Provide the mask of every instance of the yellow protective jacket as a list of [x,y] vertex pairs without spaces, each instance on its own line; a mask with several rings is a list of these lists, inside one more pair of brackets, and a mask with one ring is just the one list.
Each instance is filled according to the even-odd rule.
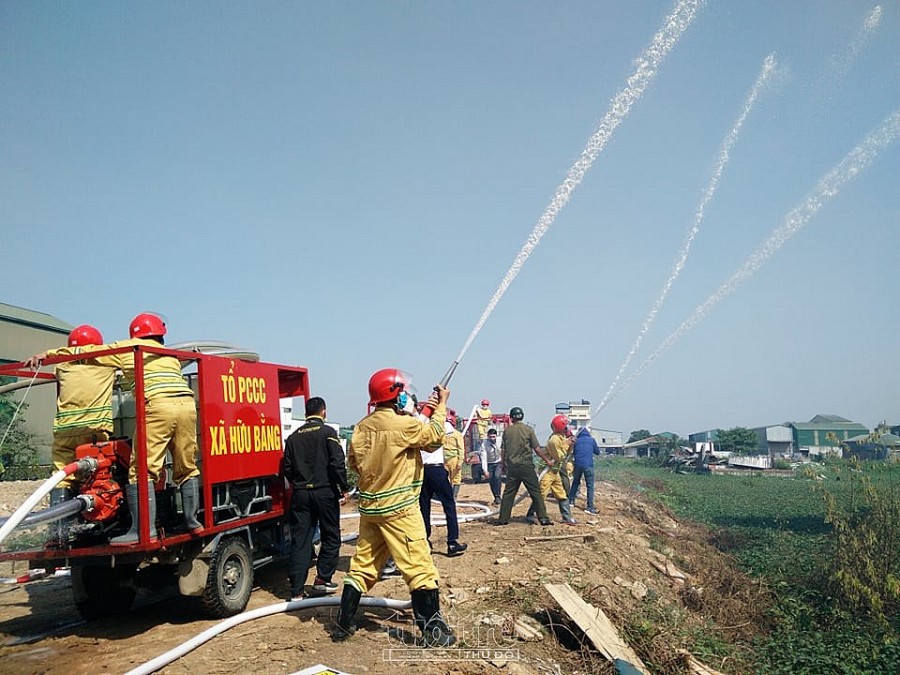
[[[144,353],[144,393],[147,400],[194,394],[182,375],[180,360],[172,356]],[[122,370],[126,386],[133,391],[134,387],[134,351],[129,351],[121,353],[92,357],[91,362],[104,366],[115,368]],[[154,340],[135,338],[105,345],[83,347],[86,352],[139,345],[159,348],[163,346]]]
[[464,450],[464,437],[457,429],[449,434],[445,434],[443,441],[443,446],[445,463],[449,460],[462,457]]
[[[73,361],[58,364],[54,370],[58,385],[57,410],[53,425],[53,434],[61,434],[88,429],[113,432],[112,401],[112,390],[115,379],[115,371],[96,365]],[[84,351],[83,347],[65,347],[47,352],[48,356],[79,354]]]
[[420,449],[441,443],[444,438],[445,404],[439,404],[428,421],[419,421],[416,417],[398,414],[390,407],[379,407],[359,422],[354,429],[348,451],[348,466],[358,474],[359,512],[367,516],[388,516],[412,507],[417,508],[424,472]]
[[[567,455],[570,446],[566,437],[560,433],[553,433],[549,438],[546,447],[546,452],[548,456],[554,459],[555,463],[550,471],[555,472],[559,472],[562,467],[562,460]],[[539,471],[544,469],[548,465],[540,457],[537,464]]]
[[492,420],[492,413],[490,409],[478,407],[475,412],[476,421],[476,425],[482,438],[486,436],[486,433]]

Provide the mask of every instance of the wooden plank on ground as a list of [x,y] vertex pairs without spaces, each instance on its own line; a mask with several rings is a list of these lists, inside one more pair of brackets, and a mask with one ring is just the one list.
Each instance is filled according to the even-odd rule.
[[533,541],[548,541],[564,539],[580,539],[586,542],[591,542],[595,541],[594,535],[587,533],[579,533],[581,534],[559,535],[529,536],[525,536],[524,539],[526,542]]
[[595,647],[608,659],[614,662],[621,661],[627,663],[635,670],[646,675],[652,675],[637,655],[620,637],[616,628],[602,610],[584,601],[578,593],[567,584],[544,584],[547,590],[560,606],[585,633]]

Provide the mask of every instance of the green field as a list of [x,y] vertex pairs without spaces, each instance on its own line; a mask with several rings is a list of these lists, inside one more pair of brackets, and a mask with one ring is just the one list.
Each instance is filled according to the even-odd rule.
[[[772,610],[775,629],[741,658],[754,673],[900,673],[900,621],[897,610],[900,594],[900,494],[900,465],[880,463],[863,465],[840,462],[804,468],[791,477],[678,474],[640,460],[608,459],[596,462],[598,478],[626,485],[669,507],[676,516],[708,525],[714,545],[735,557],[743,571],[774,588],[775,606]],[[864,586],[866,604],[859,602],[856,572],[873,574],[884,583],[876,597]],[[863,611],[873,603],[881,612]],[[844,565],[834,577],[836,560]],[[833,506],[826,508],[826,496]]]

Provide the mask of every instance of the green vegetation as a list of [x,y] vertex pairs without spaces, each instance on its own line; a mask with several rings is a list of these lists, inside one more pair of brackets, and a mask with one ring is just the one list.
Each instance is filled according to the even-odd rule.
[[650,437],[651,435],[650,431],[646,429],[641,429],[632,431],[627,442],[630,443],[645,439]]
[[718,446],[721,451],[730,452],[736,455],[754,455],[759,454],[759,439],[755,432],[749,428],[739,427],[735,427],[727,430],[718,429],[717,433],[718,437]]
[[680,475],[643,462],[616,459],[598,462],[598,475],[641,491],[646,497],[659,500],[679,516],[711,527],[711,544],[734,556],[743,570],[773,591],[772,630],[732,663],[744,663],[733,672],[769,673],[900,673],[900,489],[900,465],[877,462],[864,465],[852,461],[808,466],[791,478],[762,476]]
[[[46,473],[38,466],[38,450],[35,436],[26,428],[21,414],[28,404],[22,403],[17,416],[16,411],[20,404],[8,393],[2,393],[0,397],[0,436],[3,440],[0,449],[0,480],[11,480],[32,479]],[[0,377],[0,385],[10,382],[12,378]]]

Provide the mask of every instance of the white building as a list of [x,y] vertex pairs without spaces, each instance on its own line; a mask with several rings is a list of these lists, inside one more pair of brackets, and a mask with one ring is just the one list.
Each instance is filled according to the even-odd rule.
[[576,433],[583,428],[588,428],[593,437],[602,448],[621,447],[624,443],[624,437],[623,432],[619,431],[591,427],[591,406],[590,401],[583,399],[564,403],[559,403],[555,405],[556,414],[564,414],[569,418],[572,429]]

